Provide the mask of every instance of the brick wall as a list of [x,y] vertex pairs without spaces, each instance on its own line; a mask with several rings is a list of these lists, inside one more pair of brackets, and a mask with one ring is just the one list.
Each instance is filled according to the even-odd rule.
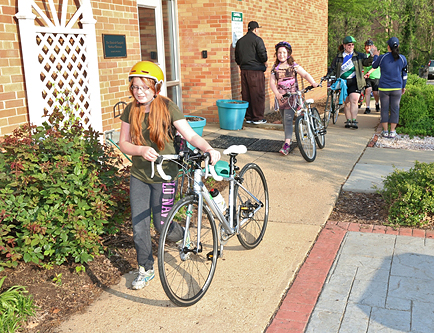
[[[98,63],[100,76],[101,98],[103,130],[120,129],[120,120],[113,117],[113,106],[121,100],[129,103],[128,80],[128,75],[129,71],[134,64],[141,60],[140,37],[139,33],[138,14],[137,2],[133,0],[92,0],[91,3],[94,17],[97,21],[96,26],[96,34],[98,50]],[[126,36],[127,58],[109,59],[104,59],[102,34],[117,34]]]
[[[218,122],[217,108],[215,104],[218,99],[241,99],[239,69],[235,63],[231,35],[231,11],[243,12],[245,34],[249,20],[257,20],[262,27],[260,34],[267,48],[269,57],[266,81],[268,88],[269,72],[274,60],[274,45],[281,40],[287,40],[293,47],[293,55],[298,63],[303,66],[317,81],[326,72],[327,50],[327,1],[309,0],[297,1],[297,8],[282,1],[246,0],[239,1],[229,0],[178,0],[179,43],[180,48],[183,109],[185,114],[199,114],[205,116],[208,122]],[[113,117],[113,105],[120,100],[129,101],[127,87],[127,73],[134,64],[141,59],[137,5],[136,0],[90,0],[96,22],[96,29],[101,95],[103,131],[120,128],[120,121]],[[2,0],[0,7],[0,136],[11,133],[17,126],[28,121],[28,114],[17,21],[14,17],[17,11],[17,0]],[[113,59],[104,59],[103,52],[102,34],[126,34],[127,58]],[[325,89],[318,89],[307,96],[314,98],[322,97],[326,93]],[[267,88],[266,108],[269,109],[273,96],[272,91]],[[208,50],[208,59],[202,59],[201,50]]]
[[[326,73],[327,51],[327,24],[328,2],[313,0],[298,1],[290,6],[287,2],[275,1],[185,0],[178,0],[179,31],[180,37],[182,73],[183,103],[184,113],[196,113],[204,115],[211,121],[218,122],[218,115],[215,103],[218,99],[241,99],[241,93],[239,69],[235,62],[231,36],[231,12],[243,12],[244,33],[247,33],[247,23],[252,20],[258,21],[261,27],[260,35],[263,39],[268,52],[268,68],[265,74],[266,78],[266,111],[274,106],[274,95],[269,88],[269,82],[270,70],[274,62],[274,45],[281,40],[287,40],[293,47],[293,55],[297,62],[318,81]],[[320,98],[326,96],[326,88],[314,90],[308,94],[308,98]],[[208,59],[202,59],[201,53],[205,48],[208,52]],[[305,81],[305,87],[309,82]]]
[[18,26],[13,16],[16,14],[15,0],[2,0],[2,4],[0,7],[0,136],[12,132],[18,125],[28,121],[27,110],[24,89],[24,81],[20,51],[17,32]]

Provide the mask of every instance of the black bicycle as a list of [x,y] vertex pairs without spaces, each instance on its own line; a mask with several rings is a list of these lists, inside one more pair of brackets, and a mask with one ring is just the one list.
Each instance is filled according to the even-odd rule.
[[339,99],[341,91],[340,87],[332,89],[333,82],[334,84],[336,80],[336,76],[325,76],[320,80],[327,80],[327,97],[324,114],[323,119],[323,124],[327,129],[330,119],[332,119],[334,125],[336,123],[339,115],[339,111],[342,105],[339,103]]

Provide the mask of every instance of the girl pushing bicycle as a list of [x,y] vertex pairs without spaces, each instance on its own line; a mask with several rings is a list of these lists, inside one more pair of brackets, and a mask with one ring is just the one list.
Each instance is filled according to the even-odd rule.
[[301,66],[297,64],[292,56],[292,47],[288,42],[282,41],[275,45],[275,54],[276,60],[271,70],[270,81],[270,87],[275,95],[276,100],[282,119],[284,130],[285,140],[283,145],[279,152],[284,155],[288,155],[293,132],[293,122],[296,109],[297,96],[291,96],[287,99],[282,96],[287,93],[293,93],[300,89],[299,88],[297,78],[297,74],[308,81],[313,87],[317,87],[318,85],[309,73],[306,72]]
[[[165,218],[172,207],[174,202],[177,185],[176,181],[166,182],[158,174],[151,178],[152,172],[151,162],[155,161],[159,155],[168,154],[175,154],[174,138],[177,130],[191,145],[211,154],[211,163],[215,164],[220,158],[220,152],[215,150],[191,128],[181,111],[174,102],[160,94],[161,88],[164,81],[164,74],[157,64],[147,61],[141,61],[134,65],[129,73],[129,90],[134,100],[125,109],[121,117],[121,125],[119,145],[122,152],[132,156],[132,165],[130,183],[130,200],[132,217],[133,235],[139,269],[139,274],[132,283],[132,289],[143,289],[154,277],[152,247],[150,231],[151,212],[153,216],[154,227],[160,233],[163,227]],[[173,221],[168,239],[175,242],[184,239],[184,229]],[[165,173],[174,179],[178,172],[178,166],[174,163],[168,163],[163,167]]]

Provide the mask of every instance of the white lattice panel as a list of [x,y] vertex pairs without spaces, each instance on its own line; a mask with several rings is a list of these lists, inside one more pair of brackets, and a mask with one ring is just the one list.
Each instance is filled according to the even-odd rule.
[[44,112],[51,111],[63,105],[66,97],[79,111],[79,115],[83,120],[83,124],[89,124],[91,111],[90,104],[91,97],[89,88],[87,52],[86,36],[82,35],[38,33],[36,37],[37,43],[39,47],[38,61],[40,65],[40,74],[42,95],[44,102]]
[[102,132],[102,124],[95,28],[95,24],[89,0],[19,0],[18,5],[19,11],[16,15],[20,25],[20,33],[28,100],[30,122],[38,125],[42,123],[46,114],[65,105],[65,100],[69,100],[70,105],[76,109],[76,115],[83,119],[83,124],[87,129],[90,125],[96,130]]

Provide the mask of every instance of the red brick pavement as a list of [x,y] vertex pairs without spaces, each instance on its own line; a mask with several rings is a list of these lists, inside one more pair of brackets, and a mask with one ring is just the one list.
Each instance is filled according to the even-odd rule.
[[374,225],[328,221],[326,225],[319,235],[308,256],[299,271],[293,283],[289,289],[266,332],[271,333],[281,332],[302,333],[305,329],[318,298],[322,290],[323,285],[346,232],[350,231],[412,236],[426,238],[434,238],[434,231],[406,228],[394,229],[390,227]]

